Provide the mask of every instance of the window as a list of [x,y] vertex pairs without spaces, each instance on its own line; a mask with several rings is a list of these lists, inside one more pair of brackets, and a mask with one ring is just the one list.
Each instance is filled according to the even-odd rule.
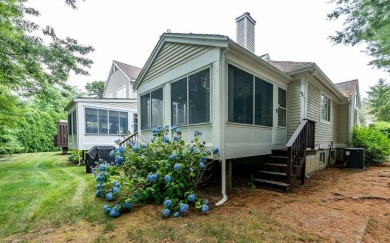
[[125,134],[128,129],[128,112],[122,112],[109,110],[86,108],[85,110],[86,132],[88,134]]
[[73,122],[72,124],[73,130],[73,134],[77,134],[77,121],[76,117],[77,119],[76,113],[76,109],[75,109],[72,114],[72,118]]
[[287,102],[286,97],[286,90],[279,88],[278,89],[278,126],[282,127],[286,127],[286,106]]
[[126,98],[126,86],[124,86],[120,88],[117,92],[117,97],[115,98]]
[[325,153],[323,152],[321,153],[320,154],[320,161],[318,162],[322,163],[325,163]]
[[72,135],[72,113],[69,113],[68,116],[68,135]]
[[137,113],[134,113],[133,115],[133,119],[134,133],[138,131],[138,117]]
[[148,93],[141,96],[141,129],[150,129],[158,126],[162,126],[163,124],[163,87]]
[[229,64],[228,69],[228,121],[237,123],[261,125],[266,126],[273,126],[273,84],[272,84],[250,74]]
[[171,86],[171,103],[172,125],[193,124],[208,122],[210,121],[210,69],[208,68],[179,80],[172,83]]
[[331,100],[323,94],[321,94],[321,102],[320,113],[320,117],[322,120],[329,121],[330,123],[330,118],[331,104]]
[[68,135],[76,134],[77,132],[76,115],[76,110],[73,111],[68,114]]

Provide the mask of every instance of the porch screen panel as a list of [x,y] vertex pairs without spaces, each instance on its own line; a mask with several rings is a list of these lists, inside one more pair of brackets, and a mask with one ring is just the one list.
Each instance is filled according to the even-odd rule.
[[154,128],[158,126],[163,126],[163,87],[152,92],[151,93],[151,122],[152,128]]
[[253,77],[252,75],[233,66],[229,64],[228,69],[228,121],[231,122],[249,124],[253,124]]
[[108,111],[106,110],[98,110],[98,115],[99,133],[102,134],[108,134],[109,127],[108,122]]
[[133,113],[133,122],[134,130],[133,128],[134,132],[134,133],[138,131],[138,117],[137,113]]
[[77,134],[77,119],[76,110],[74,110],[72,114],[73,126],[72,124],[73,130],[73,134]]
[[286,105],[287,103],[286,90],[279,88],[278,89],[278,126],[282,127],[286,127]]
[[119,115],[119,132],[120,134],[124,134],[128,132],[128,113],[124,112],[120,112]]
[[72,115],[71,114],[73,113],[69,113],[68,116],[68,135],[71,135],[72,133]]
[[98,133],[98,128],[97,117],[98,119],[97,113],[97,109],[87,108],[86,107],[85,111],[86,133]]
[[109,111],[109,122],[110,126],[109,131],[110,134],[119,134],[119,112],[117,111]]
[[189,124],[204,123],[210,121],[210,69],[206,69],[189,76],[188,75],[189,97]]
[[150,120],[150,105],[151,107],[150,93],[141,96],[141,129],[151,129]]
[[255,80],[255,125],[272,126],[273,124],[273,84],[272,84],[261,79],[256,77]]
[[172,125],[176,125],[187,124],[187,78],[185,78],[171,84],[171,111]]

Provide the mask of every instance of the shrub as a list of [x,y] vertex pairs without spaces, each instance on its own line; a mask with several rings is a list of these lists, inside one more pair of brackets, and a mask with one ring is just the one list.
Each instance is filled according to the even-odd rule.
[[380,122],[375,122],[375,123],[370,125],[370,128],[373,128],[378,130],[389,138],[390,138],[390,122],[378,121]]
[[216,158],[219,154],[219,148],[214,148],[212,152],[205,149],[204,143],[199,142],[199,138],[202,132],[196,131],[194,134],[194,139],[190,144],[186,144],[181,138],[181,130],[173,126],[170,130],[168,126],[164,128],[160,127],[153,129],[153,136],[150,143],[138,143],[132,144],[125,149],[121,146],[110,153],[116,157],[114,164],[100,163],[93,169],[98,184],[96,188],[96,196],[105,198],[109,201],[114,201],[115,207],[111,208],[107,205],[102,209],[112,217],[117,217],[121,213],[130,210],[130,205],[138,205],[152,202],[163,205],[162,216],[166,218],[172,216],[176,217],[188,214],[190,206],[194,206],[196,212],[203,213],[207,213],[209,209],[207,200],[199,198],[196,193],[197,186],[204,182],[208,178],[204,172],[210,169],[212,161],[210,157]]
[[377,165],[383,163],[390,155],[390,140],[387,136],[383,134],[378,130],[372,127],[371,128],[363,126],[355,126],[353,129],[352,136],[351,140],[349,144],[357,148],[365,148],[365,164],[372,164]]

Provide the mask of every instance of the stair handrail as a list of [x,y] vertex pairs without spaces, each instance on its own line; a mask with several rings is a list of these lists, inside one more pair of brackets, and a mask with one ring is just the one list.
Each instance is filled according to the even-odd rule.
[[292,176],[294,166],[299,164],[299,158],[303,158],[304,152],[307,148],[314,149],[315,143],[315,121],[309,120],[310,119],[305,119],[301,121],[301,122],[285,146],[286,146],[288,151],[287,157],[287,176],[286,181],[289,185],[291,182],[291,174]]
[[136,142],[138,141],[138,131],[136,132],[131,134],[126,138],[119,143],[119,146],[121,146],[126,143],[126,142],[130,140]]

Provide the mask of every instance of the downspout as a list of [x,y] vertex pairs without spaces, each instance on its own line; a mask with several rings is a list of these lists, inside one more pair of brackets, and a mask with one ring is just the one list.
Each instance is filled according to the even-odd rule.
[[220,206],[226,202],[228,198],[227,199],[226,188],[226,160],[224,155],[225,153],[225,142],[224,144],[225,138],[225,104],[225,100],[226,100],[224,95],[226,80],[225,81],[226,75],[226,67],[225,63],[226,61],[225,57],[226,53],[228,50],[228,48],[225,48],[222,52],[220,59],[219,67],[220,79],[220,91],[219,89],[220,95],[220,105],[221,109],[220,116],[220,123],[221,131],[220,142],[221,169],[222,191],[222,199],[214,205],[219,206]]

